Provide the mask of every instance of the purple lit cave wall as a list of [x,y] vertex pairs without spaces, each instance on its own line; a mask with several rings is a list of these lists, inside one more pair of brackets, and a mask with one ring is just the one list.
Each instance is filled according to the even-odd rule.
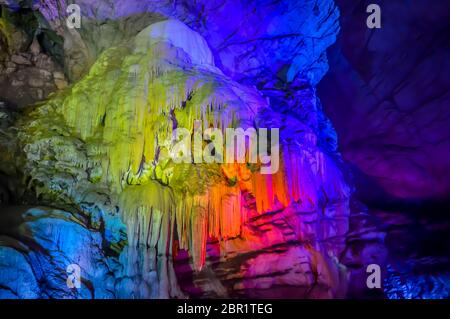
[[[66,1],[46,0],[0,0],[0,298],[75,298],[450,298],[450,107],[450,7],[446,1],[374,1],[381,6],[381,29],[369,29],[366,24],[368,1],[318,0],[237,1],[93,0]],[[239,150],[239,141],[223,149],[229,129],[250,132]],[[373,287],[367,271],[369,265],[379,267],[380,287]],[[224,160],[242,153],[242,161]]]
[[327,52],[330,70],[318,86],[318,94],[330,119],[338,132],[340,150],[343,158],[352,171],[352,183],[355,187],[354,197],[365,203],[370,209],[370,216],[378,219],[376,227],[385,233],[384,245],[389,251],[389,257],[386,261],[385,293],[388,298],[449,298],[449,262],[450,250],[449,227],[450,198],[450,7],[446,1],[376,1],[382,9],[382,29],[369,29],[364,26],[367,15],[364,10],[370,1],[336,1],[341,13],[341,31],[337,41]]

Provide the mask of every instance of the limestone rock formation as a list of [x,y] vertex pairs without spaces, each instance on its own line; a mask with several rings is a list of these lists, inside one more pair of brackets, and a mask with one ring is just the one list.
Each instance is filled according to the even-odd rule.
[[[345,168],[337,151],[337,137],[331,124],[324,114],[315,87],[327,70],[325,49],[332,44],[338,31],[338,11],[333,2],[304,0],[244,4],[238,1],[214,2],[127,1],[79,1],[87,26],[78,31],[64,29],[64,2],[57,6],[53,0],[38,4],[32,9],[46,19],[48,28],[63,40],[63,64],[72,83],[66,88],[61,71],[51,73],[59,90],[44,101],[30,107],[2,129],[1,142],[3,166],[2,171],[13,184],[14,202],[32,206],[2,209],[0,217],[17,226],[2,231],[0,270],[17,279],[0,283],[0,297],[105,298],[231,297],[235,296],[325,298],[344,297],[347,289],[347,270],[340,260],[345,248],[349,221],[351,188],[347,182]],[[247,129],[278,128],[280,165],[277,173],[266,175],[260,172],[262,163],[175,162],[169,155],[175,153],[173,129],[186,128],[193,137],[199,130],[216,129],[222,132],[229,127]],[[66,269],[71,264],[80,265],[82,275],[81,289],[70,289],[66,284]],[[20,283],[32,283],[26,292],[18,288]],[[242,15],[231,20],[225,18],[231,12]],[[35,43],[29,50],[35,53],[39,51]]]
[[[450,191],[449,173],[450,169],[450,111],[449,107],[450,89],[450,50],[449,24],[450,14],[448,3],[440,1],[376,1],[382,9],[382,28],[369,30],[366,26],[366,7],[371,1],[337,1],[341,14],[341,32],[335,45],[328,50],[331,69],[317,87],[326,112],[330,117],[338,132],[342,156],[350,165],[354,178],[356,196],[368,204],[369,210],[355,207],[351,216],[349,243],[346,254],[342,261],[350,270],[352,276],[365,276],[365,265],[372,262],[383,265],[385,282],[385,296],[392,298],[448,298],[450,288],[448,218]],[[359,290],[355,295],[361,296],[362,285]],[[351,280],[354,284],[362,280]]]
[[[63,71],[63,67],[58,63],[57,59],[43,50],[42,45],[45,45],[45,39],[39,31],[39,27],[35,25],[37,18],[31,13],[27,11],[21,12],[16,12],[5,8],[0,19],[0,46],[1,50],[0,59],[0,95],[3,101],[17,108],[23,108],[35,102],[43,100],[51,93],[68,85]],[[26,22],[28,29],[23,29]]]
[[[344,157],[360,172],[357,176],[361,196],[368,200],[381,202],[387,197],[409,200],[436,200],[448,198],[450,193],[449,172],[449,108],[449,56],[448,23],[450,14],[446,4],[437,2],[432,5],[427,1],[417,1],[413,4],[404,4],[381,1],[385,17],[382,29],[374,31],[367,28],[364,23],[366,16],[364,10],[358,10],[362,4],[337,1],[346,18],[342,24],[342,33],[336,46],[329,51],[334,66],[318,87],[323,91],[323,102],[340,135],[341,147]],[[363,192],[367,183],[371,186],[369,192]]]

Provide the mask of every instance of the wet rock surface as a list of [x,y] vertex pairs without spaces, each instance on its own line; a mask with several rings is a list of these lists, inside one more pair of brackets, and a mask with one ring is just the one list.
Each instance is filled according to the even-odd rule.
[[[69,87],[62,70],[50,63],[44,66],[41,60],[45,50],[35,40],[20,52],[4,59],[15,68],[7,75],[12,79],[26,74],[26,87],[36,91],[51,82],[57,93],[46,102],[20,116],[18,121],[5,124],[3,148],[6,163],[16,153],[19,159],[4,174],[21,176],[15,186],[23,191],[12,201],[55,206],[61,209],[33,208],[17,213],[22,219],[13,237],[17,244],[32,246],[3,265],[6,270],[15,262],[23,264],[23,279],[39,283],[28,297],[113,298],[221,297],[284,297],[299,289],[293,296],[305,298],[344,297],[346,288],[345,270],[339,261],[348,227],[348,199],[350,194],[336,149],[336,137],[315,93],[315,85],[327,70],[325,49],[335,40],[338,12],[332,1],[308,1],[242,5],[237,2],[169,5],[163,1],[128,5],[135,13],[118,4],[113,9],[107,1],[81,3],[86,25],[82,30],[65,30],[63,11],[66,5],[57,6],[51,1],[45,5],[39,4],[32,10],[46,19],[48,29],[64,40],[64,66],[74,84]],[[197,166],[182,168],[166,163],[159,157],[164,151],[164,144],[157,144],[156,154],[140,136],[141,129],[163,141],[165,130],[183,124],[190,127],[194,114],[223,128],[233,118],[245,128],[255,121],[259,127],[279,127],[284,167],[271,179],[241,166]],[[83,272],[81,291],[70,289],[64,283],[67,264],[79,264]],[[159,128],[146,124],[154,120],[149,114],[130,121],[130,116],[142,115],[138,109],[146,103],[160,107],[151,112]],[[258,18],[283,7],[288,9],[256,26]],[[149,97],[130,96],[131,83],[149,93]],[[222,18],[231,11],[243,14],[242,21],[235,19],[224,24]],[[14,287],[4,292],[20,298],[26,296]],[[139,129],[118,129],[130,126],[135,120]],[[202,177],[192,181],[191,169]],[[135,151],[145,149],[141,159]],[[293,33],[302,25],[304,33]]]
[[340,147],[344,158],[354,166],[358,196],[366,201],[382,202],[389,198],[405,200],[447,200],[450,194],[449,173],[449,110],[450,80],[449,73],[449,11],[446,3],[438,1],[430,5],[429,1],[401,2],[379,1],[383,11],[383,24],[381,29],[368,29],[365,24],[366,14],[364,9],[368,2],[352,3],[345,1],[337,2],[342,12],[342,31],[336,45],[328,51],[332,67],[318,87],[324,106],[340,136]]
[[[378,1],[382,11],[382,29],[367,29],[365,7],[370,1],[355,2],[337,1],[341,14],[341,32],[335,45],[328,50],[330,70],[318,86],[318,91],[327,114],[335,125],[343,158],[350,163],[356,190],[355,197],[367,204],[368,208],[363,212],[358,208],[350,215],[349,245],[354,247],[356,258],[343,259],[345,265],[355,264],[351,272],[359,272],[362,279],[366,277],[364,265],[356,266],[364,260],[383,265],[385,296],[391,298],[448,298],[448,246],[449,150],[449,72],[449,15],[448,4],[441,2],[416,1],[412,3],[405,1]],[[356,296],[372,295],[363,285],[358,287],[355,283]]]
[[17,20],[20,15],[13,12],[9,15],[5,12],[0,20],[0,45],[1,49],[0,60],[0,96],[3,103],[7,103],[11,106],[20,109],[47,98],[49,94],[68,85],[64,75],[63,68],[51,54],[42,48],[40,37],[36,34],[37,30],[33,30],[33,34],[28,33],[20,29],[21,25]]
[[[205,1],[79,1],[84,20],[81,30],[65,28],[65,1],[36,2],[34,7],[8,0],[11,17],[0,25],[0,94],[0,281],[0,298],[342,298],[391,298],[448,297],[448,268],[446,232],[448,225],[401,209],[367,207],[352,195],[351,171],[341,159],[339,144],[346,158],[363,172],[376,174],[397,163],[388,160],[390,155],[415,162],[405,167],[416,172],[436,164],[439,169],[423,184],[414,185],[403,178],[407,173],[386,169],[394,181],[381,184],[385,192],[401,190],[390,195],[415,196],[420,189],[429,188],[431,194],[445,194],[445,182],[430,188],[445,165],[437,165],[438,159],[422,162],[418,146],[402,143],[410,133],[394,146],[386,143],[398,127],[426,128],[428,121],[445,123],[446,113],[424,122],[413,114],[422,112],[422,107],[404,97],[425,73],[407,68],[413,61],[426,63],[427,49],[419,56],[408,56],[402,75],[413,75],[413,84],[400,80],[386,83],[400,56],[372,58],[372,50],[379,48],[377,34],[354,33],[369,41],[344,37],[354,22],[343,19],[344,33],[342,52],[331,51],[334,67],[322,86],[326,88],[325,107],[339,128],[348,127],[341,119],[352,119],[353,130],[343,130],[342,143],[324,112],[316,87],[328,70],[326,49],[334,42],[339,30],[339,11],[333,1],[277,1],[273,2]],[[269,177],[259,174],[253,165],[176,165],[163,157],[171,150],[164,141],[172,129],[183,125],[193,130],[200,117],[207,127],[280,127],[280,172]],[[366,267],[373,262],[383,267],[383,290],[368,290]],[[446,87],[436,88],[423,103],[425,109],[442,109]],[[68,265],[81,267],[81,289],[74,289],[67,285]],[[445,150],[445,128],[442,136],[433,131],[415,142],[422,146],[428,137]],[[356,105],[364,98],[355,93],[362,83],[372,88],[368,94],[370,103],[355,111]],[[43,24],[30,30],[13,14],[14,10]],[[344,49],[356,46],[367,42],[359,57],[350,56]],[[340,4],[347,18],[357,4]],[[418,38],[403,37],[391,46],[402,46]],[[363,144],[354,141],[355,131],[367,133]],[[422,250],[415,250],[423,242],[411,233],[430,238]],[[372,63],[360,70],[357,61],[371,58]],[[375,166],[370,160],[374,148],[381,160]],[[390,120],[392,104],[401,111]],[[435,49],[432,53],[445,62],[444,53]],[[383,131],[382,142],[369,136]],[[431,46],[444,40],[438,33]],[[413,178],[424,182],[422,172]],[[441,22],[442,14],[430,20]],[[356,83],[347,79],[356,73]],[[342,88],[345,79],[352,85]],[[436,251],[424,249],[435,245]]]

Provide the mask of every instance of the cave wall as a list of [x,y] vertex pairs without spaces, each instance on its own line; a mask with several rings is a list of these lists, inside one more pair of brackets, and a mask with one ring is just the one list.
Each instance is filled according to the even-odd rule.
[[[339,148],[343,157],[349,165],[356,191],[354,196],[368,205],[369,210],[352,214],[350,231],[367,228],[367,233],[354,240],[349,235],[349,256],[354,256],[344,263],[359,263],[363,260],[371,260],[375,263],[382,265],[385,295],[389,298],[448,298],[450,291],[449,257],[450,243],[449,232],[449,150],[450,123],[449,112],[450,12],[448,2],[444,1],[375,1],[381,7],[381,29],[370,29],[366,27],[366,6],[373,1],[336,1],[342,13],[340,18],[341,32],[336,42],[328,51],[330,69],[317,88],[326,113],[333,122],[339,137]],[[359,221],[361,214],[369,216],[370,223],[365,226]],[[357,285],[352,288],[358,297],[365,294]],[[356,271],[352,271],[352,276],[364,276]]]
[[[362,205],[351,199],[353,188],[349,182],[347,165],[342,162],[339,150],[355,164],[347,147],[360,132],[371,133],[369,121],[350,117],[365,109],[358,99],[360,82],[343,81],[349,77],[359,79],[349,63],[334,63],[346,57],[331,50],[333,71],[323,80],[328,70],[326,49],[335,42],[339,29],[339,10],[333,1],[167,1],[78,1],[83,17],[81,30],[65,28],[65,1],[25,2],[8,1],[7,8],[12,12],[31,11],[40,24],[15,54],[28,62],[2,74],[5,84],[23,72],[28,76],[36,66],[35,55],[44,54],[52,64],[47,92],[41,96],[30,94],[31,100],[19,100],[6,85],[2,85],[2,116],[1,155],[2,191],[0,252],[1,256],[0,296],[6,298],[149,298],[212,297],[337,298],[346,296],[348,289],[360,292],[365,288],[365,264],[385,261],[384,232],[379,229],[380,222]],[[245,165],[196,165],[178,166],[159,157],[166,146],[160,142],[177,124],[193,127],[195,118],[204,120],[208,126],[279,127],[282,164],[279,173],[262,177]],[[83,275],[80,290],[66,286],[67,265],[79,264]],[[341,46],[343,51],[369,43],[359,31],[354,33],[358,38]],[[343,137],[342,146],[333,127],[323,111],[320,95]],[[8,42],[3,41],[5,70],[14,58]],[[384,58],[364,66],[369,70],[393,70],[392,66],[383,69]],[[354,6],[342,2],[342,24],[347,28],[348,10]],[[35,89],[25,83],[13,90],[28,93]],[[322,80],[325,90],[327,94],[318,94],[316,87]],[[358,19],[366,16],[361,5],[355,11]],[[373,150],[371,143],[364,140],[363,150]],[[389,122],[371,119],[375,126]],[[53,67],[64,73],[56,78]],[[366,154],[358,149],[356,159]],[[370,104],[376,112],[383,107]],[[405,193],[411,188],[399,187]],[[389,151],[398,149],[389,144]]]
[[381,29],[368,29],[365,22],[368,15],[365,10],[370,1],[351,2],[347,1],[337,1],[341,11],[341,33],[335,45],[328,51],[331,68],[319,86],[319,92],[326,111],[335,126],[340,138],[340,149],[345,160],[352,164],[360,197],[372,202],[395,201],[427,201],[448,200],[450,194],[449,171],[450,132],[449,103],[450,64],[449,43],[449,15],[448,4],[444,1],[420,1],[377,1],[381,8],[382,25]]

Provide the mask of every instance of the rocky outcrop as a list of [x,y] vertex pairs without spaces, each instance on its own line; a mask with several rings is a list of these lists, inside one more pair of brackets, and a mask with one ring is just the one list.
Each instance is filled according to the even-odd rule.
[[[4,8],[4,12],[2,18],[0,18],[0,47],[2,52],[0,55],[0,95],[3,103],[7,102],[11,106],[18,108],[23,108],[38,101],[44,100],[51,93],[59,89],[65,88],[68,85],[63,69],[52,56],[45,52],[41,46],[42,39],[36,32],[36,30],[25,32],[21,28],[20,18],[26,19],[26,16],[20,16],[24,13],[13,13]],[[25,20],[31,23],[32,21]]]
[[428,1],[405,2],[378,1],[382,9],[383,24],[381,29],[368,29],[365,24],[366,14],[364,4],[337,1],[343,13],[342,32],[337,44],[329,53],[333,67],[318,87],[322,92],[324,106],[339,134],[341,150],[345,159],[355,167],[360,198],[380,203],[389,198],[404,200],[447,200],[450,193],[449,174],[449,112],[449,47],[448,32],[449,10],[445,3],[434,3],[431,7]]
[[[39,208],[10,207],[2,210],[0,218],[2,222],[2,234],[0,238],[1,248],[1,257],[0,269],[2,273],[0,280],[0,293],[3,298],[114,298],[114,289],[109,262],[102,246],[102,237],[100,232],[88,226],[81,216],[55,209]],[[66,282],[68,275],[65,268],[71,264],[76,264],[81,267],[83,275],[83,289],[70,289]]]
[[[375,263],[382,265],[385,296],[391,298],[448,298],[449,284],[449,271],[448,200],[450,192],[449,173],[449,91],[449,15],[448,4],[441,2],[417,1],[377,1],[381,8],[382,25],[380,29],[368,29],[365,22],[367,17],[366,8],[370,1],[353,2],[345,1],[336,1],[341,11],[341,33],[335,45],[328,51],[330,70],[318,86],[319,96],[339,135],[340,147],[344,159],[351,164],[357,197],[369,206],[369,210],[358,208],[352,209],[347,253],[342,262],[348,266],[352,277],[358,273],[364,276],[366,264]],[[356,286],[363,280],[350,280],[354,296],[365,296],[365,285]]]
[[[322,109],[314,87],[327,70],[325,50],[336,38],[338,11],[332,1],[282,1],[259,6],[232,1],[221,3],[203,2],[174,4],[166,1],[132,2],[80,1],[86,27],[68,32],[64,26],[64,2],[60,7],[49,1],[33,8],[45,18],[50,29],[64,39],[64,65],[73,84],[21,115],[2,135],[17,139],[15,143],[1,142],[9,176],[17,174],[17,186],[23,194],[18,202],[57,208],[33,208],[16,211],[17,227],[12,233],[5,229],[5,271],[14,276],[9,267],[15,263],[20,265],[19,281],[38,282],[32,292],[20,292],[16,284],[0,286],[9,297],[134,298],[201,297],[269,297],[336,298],[346,296],[347,272],[341,261],[349,223],[351,187],[347,183],[344,166],[337,151],[337,136]],[[192,136],[211,127],[223,132],[228,127],[279,129],[279,168],[271,176],[260,173],[262,163],[176,162],[167,155],[174,154],[173,133],[174,128],[186,128]],[[79,264],[82,271],[81,290],[69,289],[65,283],[66,268],[71,264]],[[225,20],[230,11],[242,14],[241,19]],[[102,40],[103,36],[115,38],[106,45]],[[136,22],[132,28],[125,28],[131,20]]]

